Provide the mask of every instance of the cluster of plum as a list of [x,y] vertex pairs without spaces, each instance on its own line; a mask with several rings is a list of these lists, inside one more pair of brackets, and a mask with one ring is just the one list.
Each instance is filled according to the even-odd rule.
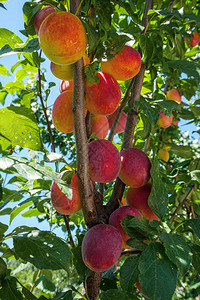
[[[92,115],[92,131],[96,133],[99,139],[91,141],[88,146],[89,162],[89,171],[91,180],[100,183],[110,183],[118,177],[129,187],[126,196],[127,205],[121,206],[110,215],[109,224],[100,224],[90,228],[83,239],[82,248],[82,256],[85,263],[92,271],[103,272],[113,266],[119,258],[123,248],[131,249],[127,242],[129,237],[122,227],[121,222],[127,214],[134,216],[143,216],[150,220],[159,220],[148,205],[148,198],[151,192],[150,175],[151,162],[144,152],[136,148],[125,149],[119,153],[118,149],[109,141],[105,139],[117,113],[121,99],[121,91],[117,80],[127,80],[138,74],[141,66],[141,57],[139,52],[126,44],[123,49],[111,59],[101,62],[102,71],[98,72],[99,82],[90,83],[87,78],[85,82],[85,116],[88,110]],[[52,73],[61,80],[60,89],[60,94],[54,102],[52,113],[52,121],[57,130],[64,133],[74,132],[72,111],[73,91],[73,71],[72,64],[83,57],[85,66],[91,62],[86,54],[87,36],[84,27],[79,18],[69,12],[57,11],[52,6],[47,6],[37,13],[34,24],[35,30],[38,35],[41,49],[50,60]],[[66,215],[73,214],[81,209],[81,202],[77,176],[74,172],[71,181],[72,199],[68,198],[54,181],[51,191],[51,199],[53,207],[60,213]],[[173,123],[173,116],[166,116],[161,110],[158,122],[159,127],[167,128]],[[181,102],[181,98],[177,89],[172,89],[166,95],[166,99]],[[119,133],[124,131],[127,115],[123,113],[119,122],[116,132]],[[168,151],[169,148],[160,150]],[[162,152],[160,155],[162,160]]]

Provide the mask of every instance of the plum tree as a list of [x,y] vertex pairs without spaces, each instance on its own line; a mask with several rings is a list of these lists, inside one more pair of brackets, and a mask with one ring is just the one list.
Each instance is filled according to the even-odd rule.
[[88,268],[96,272],[103,272],[111,268],[118,260],[121,254],[122,248],[122,240],[121,236],[119,232],[116,228],[111,225],[105,224],[100,224],[95,226],[94,226],[88,231],[84,237],[82,244],[82,255],[84,263],[88,266]]
[[121,167],[119,175],[120,179],[127,185],[133,187],[140,187],[146,184],[150,178],[150,172],[151,164],[149,159],[147,155],[141,150],[137,148],[131,148],[121,151]]
[[[18,299],[102,299],[138,299],[142,297],[137,290],[137,286],[151,299],[194,299],[198,296],[200,250],[199,243],[199,224],[200,220],[199,197],[199,164],[200,150],[197,146],[199,114],[199,85],[200,81],[199,64],[199,0],[177,1],[168,0],[162,1],[147,0],[143,1],[39,0],[14,1],[12,6],[6,11],[8,1],[0,1],[0,7],[4,12],[0,21],[17,29],[13,17],[23,5],[24,28],[20,28],[20,36],[7,28],[0,28],[1,85],[0,92],[0,216],[0,299],[13,299],[13,295]],[[71,182],[59,177],[64,170],[73,175]],[[126,230],[130,234],[132,249],[128,248]],[[83,58],[87,54],[91,63],[85,66]],[[71,81],[61,80],[60,91],[55,76]],[[47,67],[50,59],[54,75]],[[129,217],[124,218],[122,212],[128,210]],[[20,224],[13,229],[15,217]],[[11,18],[7,14],[10,9],[14,10]],[[123,220],[124,232],[119,225]],[[31,228],[27,223],[28,217],[31,221]],[[166,155],[170,150],[170,160]],[[33,269],[35,273],[30,279]]]

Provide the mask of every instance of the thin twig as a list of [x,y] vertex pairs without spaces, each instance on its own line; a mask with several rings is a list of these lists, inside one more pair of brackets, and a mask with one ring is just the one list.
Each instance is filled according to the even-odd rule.
[[111,128],[110,131],[108,138],[109,141],[112,141],[116,130],[117,126],[118,123],[124,108],[125,108],[125,107],[127,103],[132,89],[134,84],[135,78],[135,76],[131,81],[124,97],[120,105],[116,116],[114,120]]
[[142,252],[143,251],[135,250],[132,250],[128,251],[123,251],[121,254],[121,256],[127,256],[137,254],[141,254]]
[[68,233],[70,240],[70,244],[72,248],[75,248],[75,246],[71,231],[69,224],[69,220],[67,216],[65,215],[63,215],[63,216],[65,223]]
[[181,208],[186,202],[191,195],[194,190],[194,188],[196,187],[192,186],[187,194],[182,201],[178,206],[172,215],[169,221],[170,224],[173,222],[176,215]]
[[171,11],[172,10],[174,5],[176,1],[177,0],[173,0],[170,5],[169,10]]
[[[46,110],[46,107],[45,107],[42,95],[42,91],[41,78],[42,78],[40,68],[38,68],[38,82],[39,96],[42,107],[45,117],[47,124],[47,126],[51,142],[52,146],[53,152],[56,152],[55,147],[54,141],[50,125]],[[41,58],[42,50],[40,50],[40,55],[39,55]]]

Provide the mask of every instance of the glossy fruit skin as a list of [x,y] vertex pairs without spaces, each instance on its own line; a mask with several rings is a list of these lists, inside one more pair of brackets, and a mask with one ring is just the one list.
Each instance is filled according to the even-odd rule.
[[198,45],[200,40],[200,37],[198,32],[196,31],[194,31],[192,37],[191,36],[191,41],[189,46],[192,48]]
[[74,173],[70,184],[72,189],[72,199],[70,199],[63,193],[55,181],[53,184],[51,190],[51,201],[53,206],[56,210],[59,213],[65,215],[70,215],[75,213],[79,211],[82,207],[81,202],[77,175]]
[[120,234],[118,230],[114,227],[110,225],[106,224],[100,224],[92,227],[88,231],[84,237],[82,244],[82,257],[85,264],[88,268],[96,272],[103,272],[111,268],[118,260],[121,254],[122,248],[122,239]]
[[89,161],[89,169],[90,177],[93,181],[103,183],[107,183],[113,181],[118,175],[120,171],[121,164],[120,159],[120,154],[117,148],[110,142],[107,140],[101,139],[99,140],[95,140],[89,143],[88,147]]
[[71,91],[65,91],[59,95],[56,99],[53,105],[52,114],[52,121],[57,130],[64,133],[69,133],[74,131],[73,120],[72,110],[73,92]]
[[68,90],[73,91],[73,81],[68,81],[62,80],[60,84],[60,91],[61,93]]
[[109,127],[109,125],[107,117],[102,115],[92,115],[92,133],[96,133],[98,138],[101,139],[105,139],[108,133]]
[[151,184],[147,183],[147,184],[141,187],[137,188],[132,188],[130,187],[127,191],[126,196],[126,200],[127,204],[135,208],[140,211],[145,218],[151,221],[153,220],[157,220],[160,221],[160,219],[155,215],[151,209],[148,204],[148,200],[151,190]]
[[112,75],[106,73],[100,72],[99,73],[99,78],[100,80],[98,84],[96,82],[91,84],[87,78],[86,81],[86,99],[85,101],[86,107],[92,114],[99,115],[109,115],[113,113],[117,108],[119,105],[121,98],[121,91],[119,85]]
[[120,52],[111,59],[106,61],[101,61],[102,71],[111,74],[116,80],[120,80],[124,81],[130,79],[135,76],[137,75],[140,70],[141,66],[141,57],[138,51],[130,46],[126,45],[125,45],[121,52]]
[[55,8],[51,6],[46,6],[37,13],[34,20],[34,26],[36,34],[38,35],[39,30],[42,23],[47,16],[52,13],[55,12]]
[[[56,64],[52,62],[50,64],[50,69],[53,75],[58,78],[62,80],[68,81],[72,81],[73,79],[73,66],[72,64],[66,65],[62,65]],[[84,66],[88,65],[90,62],[89,58],[86,53],[83,57],[84,61]]]
[[126,243],[130,238],[126,232],[124,230],[121,225],[121,221],[124,220],[124,219],[126,215],[130,215],[135,217],[139,216],[143,216],[142,215],[138,210],[133,207],[129,206],[124,206],[120,207],[114,211],[112,213],[109,218],[109,224],[115,227],[120,233],[122,237],[122,247],[126,249],[133,249]]
[[133,187],[140,187],[146,184],[150,178],[150,172],[151,164],[149,159],[147,155],[141,150],[137,148],[129,148],[122,151],[121,152],[121,168],[119,176],[122,181],[127,185]]
[[166,99],[168,100],[172,100],[177,102],[180,103],[181,103],[181,97],[179,91],[176,89],[172,89],[168,91],[166,95]]
[[166,162],[168,162],[169,158],[169,154],[168,150],[167,150],[163,148],[164,149],[159,149],[158,154],[158,158]]
[[68,64],[72,64],[79,60],[84,54],[86,49],[87,43],[86,33],[84,27],[79,18],[72,14],[68,12],[56,11],[45,18],[40,27],[39,34],[38,32],[39,38],[40,46],[43,51],[48,58],[54,63],[63,65]]
[[[73,120],[72,108],[73,96],[73,91],[71,90],[67,90],[63,92],[56,98],[56,99],[53,105],[52,114],[52,121],[56,129],[61,132],[65,133],[69,133],[74,131]],[[85,116],[87,112],[85,108]]]
[[161,110],[160,112],[160,116],[157,122],[158,125],[163,128],[169,128],[167,127],[171,126],[173,120],[173,116],[171,116],[165,115]]
[[[125,129],[127,118],[127,114],[124,112],[122,112],[122,113],[116,128],[115,133],[120,134],[118,133],[123,133]],[[115,110],[115,112],[107,117],[108,119],[110,129],[111,128],[118,111],[118,110],[119,109]]]

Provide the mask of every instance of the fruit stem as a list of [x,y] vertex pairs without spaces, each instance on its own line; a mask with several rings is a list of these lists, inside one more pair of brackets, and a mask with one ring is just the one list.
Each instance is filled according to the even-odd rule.
[[178,206],[172,215],[169,221],[170,224],[173,222],[175,217],[177,213],[186,202],[191,195],[194,190],[195,186],[193,185],[188,192],[182,201]]

